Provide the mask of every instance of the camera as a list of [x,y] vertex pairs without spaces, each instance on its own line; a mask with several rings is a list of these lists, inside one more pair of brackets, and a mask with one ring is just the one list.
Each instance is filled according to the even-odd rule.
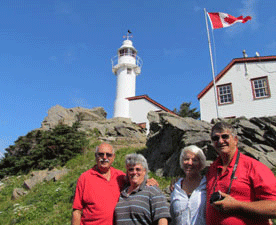
[[210,204],[211,204],[217,201],[223,200],[225,198],[218,192],[214,192],[211,196],[210,200]]

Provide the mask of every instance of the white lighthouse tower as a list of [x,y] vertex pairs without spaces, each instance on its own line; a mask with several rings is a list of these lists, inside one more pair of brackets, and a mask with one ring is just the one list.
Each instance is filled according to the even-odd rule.
[[140,74],[142,65],[142,61],[140,57],[137,56],[137,50],[134,48],[131,40],[129,40],[130,36],[130,31],[127,32],[126,38],[123,42],[122,46],[118,50],[117,55],[112,58],[112,71],[117,77],[116,99],[114,106],[114,117],[123,117],[130,118],[129,107],[129,102],[126,98],[135,96],[136,86],[136,76]]

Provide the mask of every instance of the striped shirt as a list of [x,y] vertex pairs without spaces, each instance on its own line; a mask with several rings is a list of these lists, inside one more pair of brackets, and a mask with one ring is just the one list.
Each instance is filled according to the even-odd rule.
[[152,224],[162,218],[170,218],[169,207],[168,203],[165,197],[159,188],[155,186],[146,186],[144,182],[137,191],[133,191],[129,196],[127,193],[127,188],[122,191],[119,201],[115,209],[115,223],[118,225],[129,225],[133,224],[138,225],[145,225]]

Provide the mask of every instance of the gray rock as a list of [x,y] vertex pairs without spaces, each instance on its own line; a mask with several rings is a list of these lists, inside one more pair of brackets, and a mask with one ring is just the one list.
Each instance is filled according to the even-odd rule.
[[50,171],[46,170],[37,171],[33,171],[30,178],[24,181],[23,186],[24,187],[29,190],[33,188],[35,185],[44,181],[49,181],[51,180],[56,181],[60,179],[60,178],[68,173],[68,169],[64,168],[60,170],[54,169]]
[[67,109],[57,104],[48,111],[48,116],[44,120],[41,125],[40,129],[45,130],[51,129],[60,123],[71,126],[76,122],[80,122],[80,126],[79,130],[87,132],[88,135],[95,136],[108,140],[112,137],[111,139],[124,138],[128,141],[131,140],[135,142],[144,143],[146,142],[146,130],[142,128],[136,124],[132,122],[130,118],[118,118],[106,119],[106,113],[102,107],[99,107],[91,109],[87,109],[79,107]]
[[73,108],[67,109],[59,105],[57,105],[48,110],[48,115],[44,120],[41,125],[41,129],[44,130],[52,129],[53,128],[60,123],[71,126],[76,122],[87,121],[97,121],[106,119],[107,114],[102,107],[97,107],[92,109],[88,109],[80,107]]
[[42,170],[40,171],[34,171],[31,173],[31,177],[28,179],[24,181],[23,186],[24,187],[29,190],[31,189],[37,184],[43,181],[44,179],[48,174],[48,170]]
[[[212,145],[210,137],[210,133],[212,125],[204,121],[196,120],[189,118],[184,118],[163,112],[151,112],[147,115],[150,122],[150,131],[147,140],[147,149],[145,153],[151,171],[158,172],[158,176],[176,176],[181,175],[182,172],[179,165],[179,158],[181,149],[189,145],[197,145],[203,150],[209,162],[215,159],[218,155]],[[276,156],[275,152],[276,140],[275,129],[276,117],[257,118],[253,118],[249,120],[244,117],[228,120],[236,128],[239,139],[238,147],[243,153],[260,161],[270,168],[276,167]],[[220,119],[212,121],[213,122],[222,121]]]
[[63,170],[57,170],[49,171],[47,176],[44,177],[43,180],[49,181],[51,180],[56,181],[61,179],[61,177],[67,174],[69,170],[65,168],[61,169]]
[[21,188],[15,188],[13,191],[11,199],[13,200],[18,199],[18,198],[27,194],[27,191],[25,189]]

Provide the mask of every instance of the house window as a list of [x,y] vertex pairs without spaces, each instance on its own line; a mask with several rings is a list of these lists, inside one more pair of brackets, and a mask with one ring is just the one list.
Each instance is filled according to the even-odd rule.
[[132,70],[131,68],[127,68],[127,74],[131,74]]
[[254,99],[258,99],[271,97],[270,96],[270,92],[269,88],[268,79],[267,77],[263,77],[254,79],[251,80],[253,95]]
[[233,102],[232,85],[231,84],[227,84],[223,85],[217,86],[218,97],[219,105],[227,104],[232,103],[233,103]]

